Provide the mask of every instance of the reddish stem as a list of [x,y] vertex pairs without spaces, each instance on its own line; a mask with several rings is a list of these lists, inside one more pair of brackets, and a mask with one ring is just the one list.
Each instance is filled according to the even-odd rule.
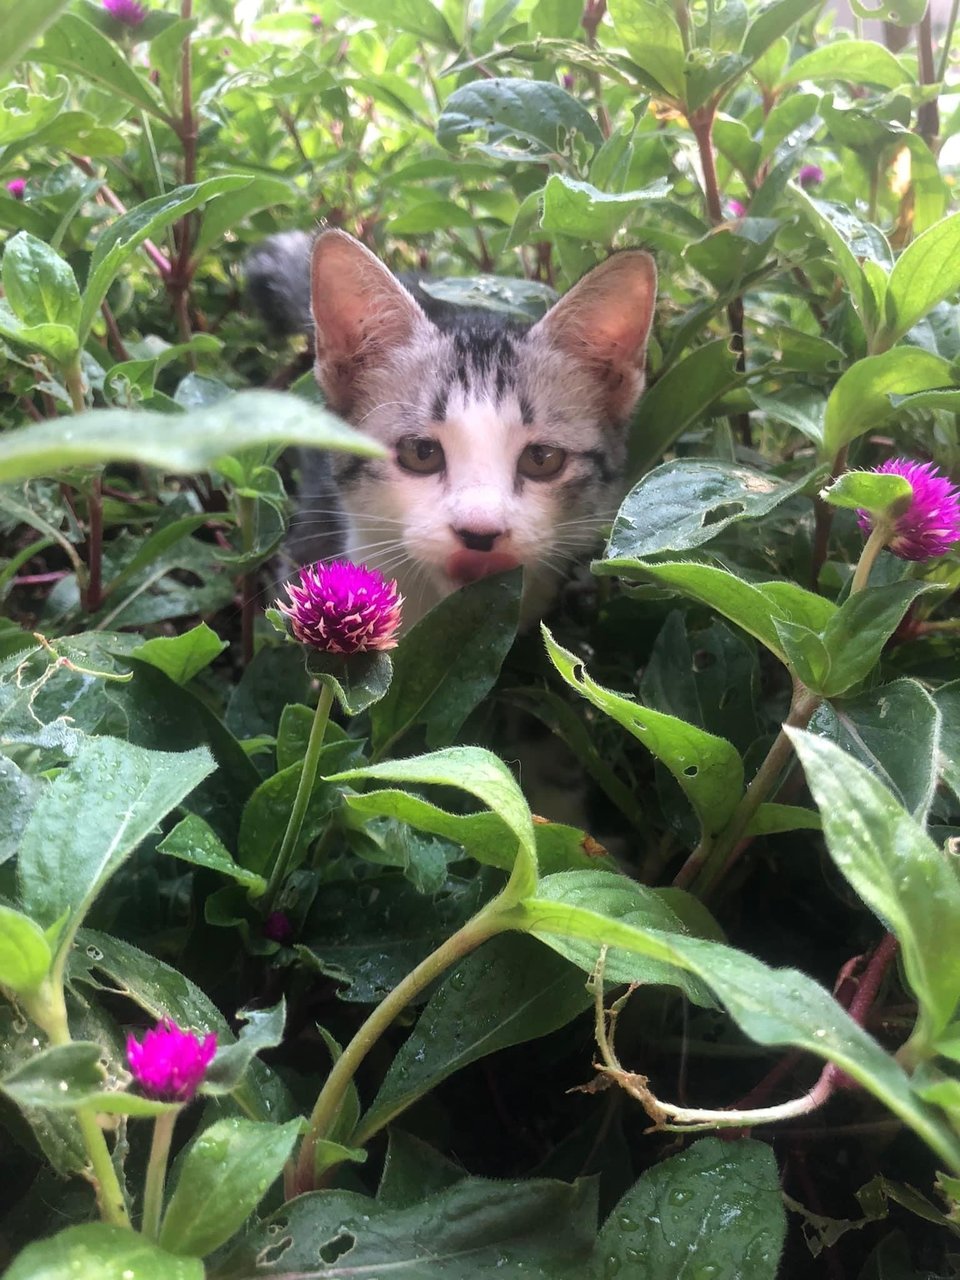
[[[171,273],[172,265],[169,259],[151,240],[147,239],[142,244],[144,251],[154,263],[162,277],[166,279]],[[126,206],[108,185],[102,185],[99,190],[97,198],[122,216],[128,211]],[[87,158],[70,153],[70,160],[83,172],[92,177],[97,176],[94,167]]]
[[[934,60],[930,5],[928,4],[917,29],[917,40],[920,84],[925,85],[936,83],[937,77]],[[938,136],[940,125],[937,99],[920,105],[917,114],[917,131],[922,139],[932,148]]]

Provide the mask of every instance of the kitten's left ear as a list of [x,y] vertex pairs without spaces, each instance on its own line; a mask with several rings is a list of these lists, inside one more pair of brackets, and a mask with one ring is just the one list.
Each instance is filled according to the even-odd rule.
[[608,411],[615,421],[626,421],[644,387],[646,346],[652,322],[657,288],[657,272],[653,258],[641,250],[624,250],[588,272],[531,331],[531,338],[543,338],[591,371],[602,382]]

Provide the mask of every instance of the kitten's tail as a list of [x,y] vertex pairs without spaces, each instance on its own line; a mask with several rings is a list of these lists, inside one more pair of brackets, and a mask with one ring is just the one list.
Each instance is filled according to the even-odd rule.
[[247,292],[272,332],[278,336],[312,331],[312,318],[310,308],[310,259],[313,237],[304,231],[289,231],[272,235],[251,251],[245,262]]

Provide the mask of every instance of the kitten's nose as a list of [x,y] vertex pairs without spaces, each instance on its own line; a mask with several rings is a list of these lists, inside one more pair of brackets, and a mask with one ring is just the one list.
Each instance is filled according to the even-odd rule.
[[495,542],[501,535],[503,531],[498,529],[481,531],[455,527],[454,532],[468,551],[489,552],[493,550]]

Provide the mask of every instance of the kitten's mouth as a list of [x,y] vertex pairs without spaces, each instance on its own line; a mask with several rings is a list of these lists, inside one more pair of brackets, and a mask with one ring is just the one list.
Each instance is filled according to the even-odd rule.
[[447,574],[459,587],[482,578],[517,567],[519,561],[515,556],[502,552],[490,552],[464,550],[453,553],[448,559],[445,566]]

